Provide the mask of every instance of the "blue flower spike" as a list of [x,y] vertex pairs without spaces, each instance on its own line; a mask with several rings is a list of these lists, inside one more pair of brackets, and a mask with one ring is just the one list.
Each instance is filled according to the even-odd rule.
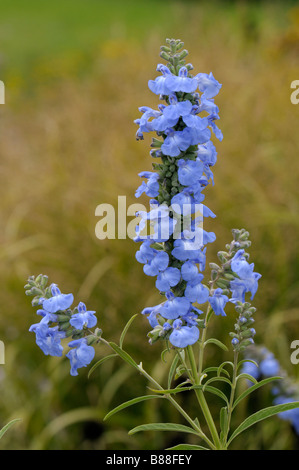
[[[144,265],[143,270],[146,275],[156,277],[155,287],[167,298],[159,306],[144,309],[143,313],[155,331],[149,333],[151,344],[157,338],[168,339],[174,347],[183,348],[196,343],[199,338],[199,316],[202,311],[196,308],[196,304],[203,305],[209,301],[215,306],[216,314],[224,314],[224,307],[228,299],[226,295],[218,295],[219,290],[211,297],[209,289],[203,282],[206,259],[206,245],[216,240],[215,234],[204,230],[202,225],[205,217],[215,217],[214,213],[202,203],[205,197],[204,190],[214,180],[211,168],[216,162],[216,149],[211,140],[211,130],[219,136],[219,131],[215,130],[214,121],[219,119],[219,110],[213,101],[222,86],[211,74],[204,73],[193,76],[190,72],[193,68],[191,64],[185,64],[186,51],[179,52],[184,44],[178,40],[167,40],[167,47],[160,55],[169,62],[165,65],[159,64],[157,68],[159,76],[148,82],[149,89],[163,100],[163,104],[159,104],[157,111],[145,106],[139,109],[144,114],[135,122],[139,127],[137,134],[145,132],[157,132],[152,144],[155,149],[152,156],[161,158],[161,163],[153,165],[155,172],[143,172],[140,176],[146,177],[148,182],[141,185],[136,192],[136,198],[144,192],[155,201],[152,211],[156,211],[159,206],[166,207],[163,212],[168,217],[162,217],[155,227],[155,239],[148,235],[136,254],[136,259]],[[140,240],[150,215],[139,213],[141,220],[136,231],[137,235],[136,242]],[[155,242],[159,242],[159,250],[156,249]],[[166,229],[161,237],[162,228]]]

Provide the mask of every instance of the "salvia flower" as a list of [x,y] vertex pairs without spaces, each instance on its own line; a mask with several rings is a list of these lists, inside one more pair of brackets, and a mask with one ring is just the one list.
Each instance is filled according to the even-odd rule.
[[72,349],[65,356],[69,358],[71,365],[71,370],[70,375],[74,376],[78,375],[77,369],[82,367],[86,367],[94,359],[95,351],[93,347],[88,345],[86,338],[79,338],[81,339],[71,341],[68,346]]
[[[148,82],[149,89],[165,102],[159,105],[156,111],[145,106],[138,109],[144,114],[135,123],[139,126],[137,137],[146,132],[156,132],[157,137],[153,138],[151,155],[156,159],[160,158],[162,162],[153,164],[154,172],[143,172],[138,175],[147,179],[136,191],[136,198],[145,192],[151,199],[151,213],[140,212],[137,214],[141,219],[136,229],[137,236],[135,242],[144,240],[136,254],[136,259],[144,265],[143,270],[148,276],[156,276],[156,288],[167,297],[160,305],[144,309],[142,313],[147,316],[149,323],[155,329],[149,335],[151,339],[167,338],[173,346],[183,348],[198,341],[199,337],[198,320],[202,311],[195,307],[195,303],[201,305],[207,302],[210,296],[209,288],[203,283],[206,260],[206,245],[214,241],[216,237],[214,233],[205,231],[202,226],[205,217],[215,217],[214,213],[202,203],[205,197],[203,193],[209,182],[213,182],[213,174],[210,168],[216,163],[216,149],[211,140],[211,128],[218,138],[223,136],[215,128],[214,121],[219,119],[219,110],[213,100],[221,88],[221,84],[210,74],[191,75],[190,71],[193,67],[182,59],[178,60],[174,48],[177,52],[183,46],[180,41],[171,40],[171,50],[168,65],[158,64],[157,70],[161,75]],[[218,296],[218,290],[210,302],[217,303],[216,314],[223,314],[223,308],[226,302],[226,295]],[[150,221],[153,228],[153,233],[142,236]],[[160,206],[164,207],[157,218]]]
[[65,355],[71,360],[71,375],[78,375],[77,369],[85,366],[90,363],[93,358],[95,353],[92,344],[100,338],[101,330],[97,329],[94,333],[89,330],[97,324],[96,312],[87,310],[86,306],[83,302],[79,302],[78,306],[73,309],[70,308],[74,299],[73,294],[62,294],[56,283],[47,287],[47,276],[40,275],[35,278],[32,276],[28,279],[28,283],[25,287],[27,295],[34,295],[33,305],[42,306],[36,313],[41,317],[40,322],[30,326],[29,331],[35,333],[36,337],[36,342],[45,355],[62,357],[64,348],[62,341],[63,339],[71,337],[74,340],[69,343],[71,350]]
[[[273,401],[273,405],[285,404],[294,402],[299,400],[298,384],[293,380],[281,366],[279,362],[275,357],[273,353],[263,346],[251,346],[247,349],[246,358],[256,363],[257,365],[253,364],[253,362],[245,362],[242,368],[242,372],[248,373],[257,380],[262,380],[271,377],[279,377],[279,379],[272,382],[271,391]],[[279,413],[278,417],[289,422],[297,435],[299,435],[299,413],[298,408],[297,408]]]
[[73,314],[70,320],[70,324],[79,330],[82,330],[84,326],[90,328],[94,327],[97,323],[97,319],[95,315],[96,311],[87,311],[86,306],[83,302],[80,302],[77,308],[78,308],[78,313]]
[[58,312],[60,310],[64,310],[68,308],[72,305],[74,299],[73,294],[62,294],[60,290],[57,286],[56,284],[52,284],[51,289],[52,295],[53,296],[48,299],[43,300],[42,304],[44,309],[49,312],[52,313]]

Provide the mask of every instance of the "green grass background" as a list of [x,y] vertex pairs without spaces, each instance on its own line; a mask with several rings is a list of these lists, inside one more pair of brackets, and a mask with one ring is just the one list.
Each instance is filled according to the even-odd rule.
[[[36,345],[29,326],[38,320],[22,289],[29,274],[45,273],[66,292],[74,292],[76,302],[81,300],[98,312],[99,322],[107,338],[116,340],[129,317],[159,300],[153,280],[143,275],[142,267],[135,259],[136,245],[130,240],[98,240],[95,236],[95,207],[101,203],[117,204],[117,195],[126,195],[128,204],[135,202],[134,191],[140,183],[137,173],[150,168],[149,141],[136,142],[134,119],[139,116],[138,107],[144,105],[157,106],[157,101],[147,88],[147,80],[155,77],[160,45],[169,37],[182,38],[196,72],[212,72],[223,85],[218,98],[224,141],[217,144],[218,160],[214,173],[216,186],[207,189],[206,202],[218,217],[207,223],[207,229],[215,231],[218,240],[208,248],[208,261],[216,261],[216,254],[231,238],[230,228],[247,228],[252,235],[251,260],[262,277],[254,303],[258,310],[256,316],[257,344],[263,343],[272,350],[290,375],[298,378],[298,367],[290,363],[290,342],[299,337],[298,309],[299,271],[299,188],[298,183],[299,107],[290,103],[290,83],[299,77],[299,2],[158,1],[114,0],[13,1],[2,0],[0,20],[0,78],[6,86],[6,104],[0,108],[0,186],[1,190],[0,239],[0,337],[5,343],[6,363],[0,367],[0,426],[15,417],[23,419],[1,439],[1,448],[10,449],[160,449],[182,440],[180,436],[152,433],[128,437],[127,431],[139,423],[162,420],[180,422],[180,418],[166,403],[146,402],[119,414],[103,424],[102,418],[112,406],[146,392],[146,381],[117,361],[106,362],[89,380],[85,368],[77,378],[70,377],[67,359],[45,357]],[[248,431],[234,442],[234,448],[253,449],[297,449],[298,440],[288,423],[275,418]],[[149,346],[147,342],[148,323],[141,315],[135,321],[126,339],[128,350],[163,381],[168,366],[160,363],[161,344]],[[243,405],[233,420],[236,425],[250,412],[272,403],[268,389]],[[234,325],[234,311],[228,309],[228,317],[214,319],[211,332],[229,346],[228,332]],[[207,364],[231,359],[229,355],[209,346]],[[184,402],[194,415],[197,411],[193,398],[184,395]],[[221,404],[211,396],[210,405],[216,414]],[[98,359],[106,353],[100,346],[96,352]]]

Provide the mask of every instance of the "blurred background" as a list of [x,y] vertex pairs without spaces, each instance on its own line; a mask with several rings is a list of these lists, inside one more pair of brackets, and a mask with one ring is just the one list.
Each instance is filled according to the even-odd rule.
[[[211,72],[224,85],[216,99],[219,106],[224,140],[217,144],[218,160],[214,173],[215,185],[208,188],[206,195],[208,205],[217,215],[206,228],[216,233],[217,241],[208,247],[208,262],[217,262],[215,254],[231,241],[231,229],[245,227],[252,236],[251,259],[262,276],[254,303],[256,307],[256,343],[263,343],[273,352],[290,375],[299,378],[299,367],[290,363],[290,342],[299,338],[299,235],[299,158],[299,105],[290,104],[291,82],[299,78],[299,3],[294,1],[217,1],[101,0],[73,1],[2,0],[0,20],[0,78],[6,86],[6,103],[0,107],[0,186],[1,190],[0,239],[0,338],[5,344],[5,365],[0,365],[0,427],[13,418],[22,418],[1,440],[1,449],[161,449],[179,442],[192,442],[193,437],[162,433],[128,435],[128,430],[140,423],[163,420],[181,423],[180,417],[168,405],[155,400],[136,405],[104,422],[102,418],[112,407],[146,392],[146,382],[118,360],[106,362],[88,379],[88,369],[81,369],[78,378],[70,377],[68,359],[45,357],[27,328],[38,320],[23,287],[29,275],[45,274],[66,293],[74,292],[76,302],[82,301],[98,313],[99,324],[108,340],[117,340],[128,318],[160,300],[153,280],[143,275],[142,267],[135,259],[136,245],[130,240],[98,240],[95,235],[95,207],[103,202],[117,205],[117,195],[126,195],[128,204],[135,202],[134,193],[140,182],[137,172],[151,169],[148,140],[136,143],[134,119],[140,116],[138,106],[157,106],[157,99],[147,88],[147,80],[155,78],[160,46],[167,37],[183,39],[196,72]],[[234,441],[234,449],[299,449],[299,440],[287,422],[274,418],[251,429]],[[148,322],[140,314],[126,337],[127,350],[162,380],[169,364],[160,365],[161,344],[148,345]],[[272,404],[268,388],[242,405],[233,424],[240,423],[247,413]],[[210,331],[229,346],[228,330],[233,327],[235,316],[232,308],[227,318],[215,318]],[[210,346],[207,352],[207,364],[230,359],[230,355]],[[194,400],[184,395],[184,402],[192,414],[196,412]],[[222,403],[211,394],[210,404],[214,412],[219,410]],[[97,347],[96,359],[106,354],[104,347]]]

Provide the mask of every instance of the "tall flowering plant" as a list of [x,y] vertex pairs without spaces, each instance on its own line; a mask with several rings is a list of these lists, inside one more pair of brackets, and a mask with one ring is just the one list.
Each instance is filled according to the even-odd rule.
[[[30,331],[35,333],[37,344],[46,355],[61,356],[64,348],[63,343],[68,338],[69,350],[66,355],[70,362],[70,375],[77,375],[79,368],[88,366],[94,358],[96,344],[103,343],[113,352],[92,365],[90,373],[103,362],[117,355],[144,376],[150,382],[150,393],[121,404],[106,415],[106,419],[125,408],[145,400],[162,399],[170,402],[185,420],[185,424],[165,423],[153,423],[141,424],[130,431],[130,435],[142,431],[179,431],[197,436],[199,442],[193,445],[179,444],[171,449],[227,449],[238,435],[256,423],[274,415],[287,416],[299,406],[299,401],[293,398],[289,401],[286,394],[273,405],[248,417],[235,429],[231,431],[231,418],[240,402],[251,393],[270,382],[277,384],[281,379],[276,373],[264,376],[258,383],[257,364],[249,355],[240,358],[254,343],[254,315],[256,310],[251,304],[258,287],[259,273],[255,272],[246,249],[250,248],[249,233],[244,229],[232,229],[233,240],[218,255],[218,263],[209,263],[210,273],[206,273],[206,247],[216,239],[215,233],[204,230],[205,217],[215,218],[215,214],[204,204],[206,187],[214,182],[212,169],[217,161],[217,152],[211,136],[221,141],[223,136],[216,123],[219,119],[219,110],[214,100],[222,86],[211,73],[191,74],[193,66],[184,62],[188,53],[180,40],[167,40],[167,45],[161,48],[161,56],[167,63],[158,65],[159,76],[148,83],[150,90],[162,99],[156,110],[143,105],[140,109],[141,117],[135,121],[138,126],[137,140],[142,140],[145,133],[154,132],[150,153],[154,160],[152,171],[143,171],[138,175],[144,180],[135,192],[138,199],[144,192],[150,199],[150,212],[139,211],[135,242],[141,243],[135,257],[143,266],[144,273],[156,279],[155,284],[163,299],[155,306],[145,307],[142,313],[147,319],[150,326],[148,337],[151,344],[158,341],[163,344],[162,360],[169,365],[167,384],[161,384],[144,369],[123,347],[124,338],[136,315],[129,320],[120,337],[119,344],[105,340],[101,329],[95,328],[97,323],[96,312],[90,310],[81,302],[73,308],[73,294],[63,294],[55,284],[48,285],[47,276],[30,277],[25,287],[27,295],[33,295],[33,305],[38,307],[37,313],[41,318],[40,322],[31,326]],[[236,319],[233,331],[229,332],[233,360],[205,368],[204,356],[206,345],[211,344],[228,352],[228,347],[218,339],[208,336],[208,326],[215,317],[225,317],[230,303],[235,312]],[[197,417],[190,416],[179,401],[180,392],[194,393],[208,429],[206,433]],[[224,402],[218,416],[212,416],[207,400],[206,394],[214,394]],[[253,385],[238,395],[238,384],[243,378]],[[222,382],[229,385],[230,393],[226,395],[221,388]]]

